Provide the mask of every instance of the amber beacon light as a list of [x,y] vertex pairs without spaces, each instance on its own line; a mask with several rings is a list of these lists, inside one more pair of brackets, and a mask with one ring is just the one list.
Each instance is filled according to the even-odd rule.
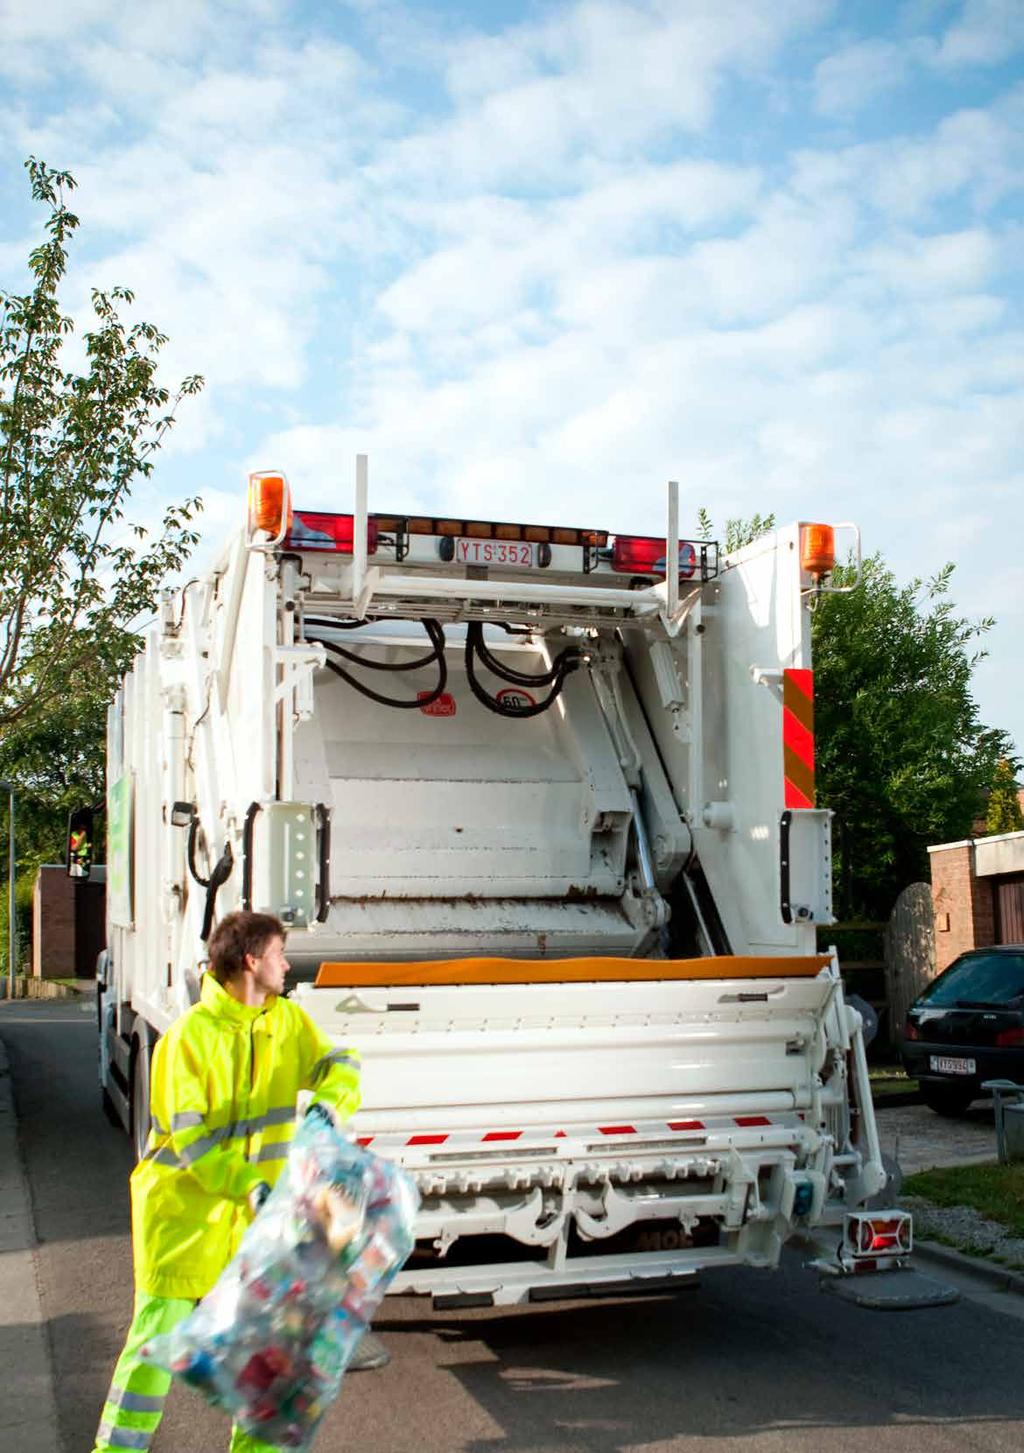
[[248,497],[248,520],[250,537],[257,530],[266,532],[276,540],[282,539],[291,522],[292,513],[290,491],[284,474],[276,471],[250,473]]
[[812,523],[801,526],[801,569],[819,580],[832,571],[836,563],[835,532],[833,526],[819,523]]

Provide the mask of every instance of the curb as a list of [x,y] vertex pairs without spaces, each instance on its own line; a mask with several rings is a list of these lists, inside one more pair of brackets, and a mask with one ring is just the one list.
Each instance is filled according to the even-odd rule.
[[[30,976],[16,975],[14,983],[13,999],[34,999],[39,1000],[62,999],[70,999],[78,997],[80,990],[54,980],[48,980]],[[7,998],[7,974],[0,975],[0,998]]]
[[975,1257],[935,1241],[915,1241],[914,1254],[935,1262],[951,1271],[961,1272],[983,1281],[995,1290],[1024,1296],[1024,1274],[995,1264],[985,1258]]
[[0,1039],[0,1303],[9,1322],[4,1331],[15,1334],[5,1352],[5,1394],[0,1406],[0,1445],[19,1448],[19,1453],[60,1453],[61,1443],[58,1427],[51,1350],[39,1296],[35,1260],[36,1238],[29,1191],[20,1154],[11,1072],[5,1044]]

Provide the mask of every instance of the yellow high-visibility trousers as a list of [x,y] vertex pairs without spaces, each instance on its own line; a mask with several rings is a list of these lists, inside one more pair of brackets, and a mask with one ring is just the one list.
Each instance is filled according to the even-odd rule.
[[[195,1301],[158,1297],[136,1292],[133,1318],[123,1350],[116,1365],[96,1436],[93,1453],[122,1453],[126,1450],[148,1450],[157,1432],[172,1379],[170,1374],[139,1357],[139,1349],[152,1338],[169,1332],[193,1310]],[[232,1430],[229,1453],[275,1453],[273,1446],[254,1438],[235,1426]]]

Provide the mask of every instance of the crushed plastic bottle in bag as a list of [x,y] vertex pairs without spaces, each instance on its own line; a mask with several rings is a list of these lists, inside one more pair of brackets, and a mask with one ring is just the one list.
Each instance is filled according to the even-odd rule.
[[419,1198],[412,1178],[395,1165],[370,1153],[318,1118],[303,1120],[290,1146],[287,1167],[213,1289],[175,1330],[146,1344],[141,1355],[197,1389],[251,1435],[280,1448],[307,1449],[323,1416],[337,1395],[344,1372],[385,1291],[414,1246],[413,1224]]

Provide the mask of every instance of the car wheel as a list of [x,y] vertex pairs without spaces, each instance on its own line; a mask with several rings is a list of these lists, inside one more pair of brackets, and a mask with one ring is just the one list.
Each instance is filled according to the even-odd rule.
[[922,1081],[920,1088],[923,1100],[928,1107],[941,1116],[954,1118],[963,1115],[975,1098],[975,1092],[962,1086],[932,1084]]

